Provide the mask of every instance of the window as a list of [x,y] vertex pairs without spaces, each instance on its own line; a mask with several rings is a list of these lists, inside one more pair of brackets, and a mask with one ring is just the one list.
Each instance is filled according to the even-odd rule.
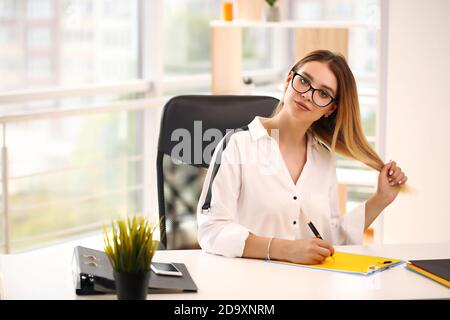
[[[141,143],[135,134],[142,111],[134,111],[109,114],[53,120],[36,121],[24,124],[20,123],[8,126],[7,141],[10,164],[10,181],[9,214],[11,222],[11,235],[12,249],[16,251],[50,241],[54,241],[63,236],[73,235],[81,231],[101,230],[102,225],[119,216],[128,213],[142,212],[142,193],[143,185]],[[33,148],[26,147],[32,144]]]
[[164,23],[165,43],[164,54],[165,52],[164,70],[166,75],[177,75],[190,74],[209,73],[210,69],[210,31],[209,24],[211,19],[220,14],[220,1],[198,0],[168,0],[164,2]]
[[270,69],[273,63],[272,58],[272,51],[271,53],[273,34],[273,30],[264,28],[260,28],[250,29],[244,28],[243,33],[243,70],[246,71],[251,70],[266,69]]
[[54,10],[53,0],[29,0],[27,1],[26,2],[26,17],[29,19],[34,19],[38,20],[43,19],[50,19],[55,14],[53,10]]
[[28,49],[35,49],[33,50],[40,49],[47,49],[51,47],[52,38],[51,31],[48,27],[35,27],[27,31],[27,45]]
[[[139,61],[138,46],[139,35],[138,24],[138,0],[127,1],[115,0],[72,0],[60,1],[44,0],[12,1],[2,0],[0,3],[2,17],[8,16],[8,23],[0,24],[0,39],[2,46],[0,53],[0,61],[6,59],[15,61],[12,65],[17,66],[17,70],[5,74],[7,78],[0,81],[0,90],[6,90],[32,88],[54,85],[76,85],[97,82],[119,81],[137,78]],[[25,16],[17,13],[19,6],[22,2],[25,6]],[[86,64],[91,68],[73,68],[74,61],[79,61],[79,65]],[[20,81],[9,81],[8,77],[15,78],[19,77]],[[123,66],[120,70],[116,69],[118,65]],[[69,67],[64,63],[70,60]],[[26,47],[22,48],[22,43],[26,43]],[[16,39],[11,39],[12,32]],[[70,69],[70,73],[66,71],[66,67]],[[3,77],[3,67],[0,71]]]
[[[103,224],[122,214],[143,212],[143,167],[147,157],[143,153],[143,111],[125,111],[57,119],[35,120],[7,124],[5,128],[8,151],[10,240],[13,252],[41,245],[85,232],[100,231]],[[139,0],[67,0],[63,1],[29,0],[12,1],[0,0],[1,13],[0,36],[2,47],[0,51],[0,92],[11,90],[38,89],[44,87],[86,85],[139,79],[139,27],[138,10]],[[40,109],[88,108],[95,103],[131,100],[140,96],[133,94],[120,94],[116,93],[92,97],[55,99],[0,105],[0,115],[31,112]]]
[[11,45],[15,43],[14,38],[15,37],[14,32],[17,30],[12,26],[4,26],[4,27],[0,29],[0,45],[4,46]]
[[[164,30],[165,36],[164,59],[164,69],[165,77],[173,78],[196,75],[210,75],[211,67],[211,31],[210,22],[221,18],[221,0],[212,1],[202,0],[166,0],[164,4]],[[243,71],[252,71],[271,68],[273,63],[272,58],[272,30],[263,29],[243,29]],[[176,94],[198,91],[209,92],[210,82],[204,82],[187,87],[183,85],[183,90],[172,87],[165,88],[165,93]]]
[[0,19],[10,19],[16,16],[17,15],[18,7],[18,1],[14,0],[0,0]]
[[27,69],[27,78],[31,80],[43,80],[45,81],[50,78],[50,77],[52,73],[52,65],[51,61],[49,57],[33,57],[28,60]]

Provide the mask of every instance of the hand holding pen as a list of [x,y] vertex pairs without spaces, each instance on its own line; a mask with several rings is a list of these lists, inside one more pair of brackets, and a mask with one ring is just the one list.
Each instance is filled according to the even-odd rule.
[[310,238],[303,239],[297,240],[290,240],[290,244],[287,249],[287,260],[291,262],[302,264],[320,264],[324,262],[329,256],[335,252],[331,244],[324,240],[314,237]]
[[[319,233],[312,222],[310,221],[307,223],[310,228],[314,234],[316,238],[323,240],[322,236]],[[332,250],[330,252],[330,256],[332,257],[334,252],[334,248],[332,248]]]
[[[300,208],[300,213],[301,215],[304,219],[306,223],[309,227],[313,233],[315,237],[323,241],[324,241],[322,237],[312,222],[307,215],[303,212],[302,208]],[[330,245],[332,244],[327,243],[328,246],[326,247],[330,247],[331,246],[330,255],[331,256],[333,256],[334,250],[335,249]]]
[[271,244],[275,252],[277,246],[278,255],[278,259],[300,264],[311,264],[311,265],[323,263],[326,259],[334,254],[334,249],[332,245],[321,237],[317,230],[308,218],[300,212],[305,221],[303,222],[311,228],[316,237],[304,238],[306,239],[292,240],[278,239]]

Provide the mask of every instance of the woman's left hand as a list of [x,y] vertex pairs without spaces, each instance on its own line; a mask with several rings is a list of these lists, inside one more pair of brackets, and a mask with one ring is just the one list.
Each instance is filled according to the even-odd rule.
[[378,183],[377,190],[375,195],[378,200],[381,206],[385,207],[394,201],[400,191],[401,185],[405,184],[408,179],[404,172],[397,165],[395,161],[392,161],[386,164],[385,164],[380,173],[378,179]]

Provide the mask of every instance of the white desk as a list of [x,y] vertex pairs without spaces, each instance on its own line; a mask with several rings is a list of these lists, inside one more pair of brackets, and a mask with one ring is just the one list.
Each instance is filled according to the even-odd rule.
[[[154,261],[185,263],[198,287],[198,293],[164,294],[147,295],[149,299],[203,299],[207,300],[252,299],[270,300],[283,299],[450,299],[450,289],[433,281],[405,269],[403,265],[366,277],[289,266],[249,259],[232,259],[208,254],[198,250],[188,250],[184,251],[157,251]],[[71,260],[74,246],[79,245],[102,250],[102,242],[97,240],[82,240],[59,246],[52,247],[21,254],[0,256],[4,282],[5,299],[116,299],[116,295],[88,296],[76,296],[73,285]],[[388,245],[336,247],[336,251],[341,251],[405,259],[417,259],[450,258],[450,244],[424,244],[422,245]]]

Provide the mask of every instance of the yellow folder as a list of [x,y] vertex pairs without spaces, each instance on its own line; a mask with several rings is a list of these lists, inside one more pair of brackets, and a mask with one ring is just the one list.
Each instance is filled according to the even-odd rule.
[[323,263],[315,265],[309,265],[280,261],[272,261],[272,262],[297,266],[315,269],[363,275],[369,275],[379,271],[385,270],[385,269],[402,264],[404,261],[397,259],[381,257],[347,253],[341,252],[335,252],[333,256],[326,259]]

